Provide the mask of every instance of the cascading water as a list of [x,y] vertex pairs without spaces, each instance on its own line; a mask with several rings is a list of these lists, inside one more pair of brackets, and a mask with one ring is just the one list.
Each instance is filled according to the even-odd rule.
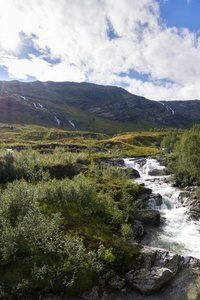
[[[125,165],[133,168],[139,171],[141,177],[135,180],[139,183],[144,183],[146,187],[151,188],[153,193],[159,193],[162,197],[162,203],[160,206],[156,206],[154,199],[150,199],[148,204],[150,208],[159,210],[164,222],[156,232],[153,239],[149,243],[150,246],[161,247],[178,253],[185,256],[192,256],[200,259],[200,226],[191,220],[190,220],[187,214],[187,209],[184,207],[176,208],[171,198],[174,193],[178,189],[169,185],[167,178],[169,176],[158,175],[165,168],[159,164],[159,162],[155,159],[133,159],[124,159]],[[157,174],[152,176],[148,174]]]

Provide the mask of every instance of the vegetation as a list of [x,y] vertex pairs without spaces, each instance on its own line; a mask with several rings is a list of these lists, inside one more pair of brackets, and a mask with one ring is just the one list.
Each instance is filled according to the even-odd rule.
[[196,124],[189,130],[185,131],[180,135],[171,134],[165,137],[162,146],[166,145],[166,149],[171,149],[169,150],[174,152],[168,157],[168,171],[173,174],[175,180],[177,185],[181,186],[192,185],[200,185],[200,158],[199,154],[200,140],[200,124]]
[[[33,132],[26,127],[13,126],[2,129],[2,125],[1,130],[2,136],[7,129],[8,138],[15,133],[15,141],[2,139],[0,154],[0,182],[1,186],[0,195],[0,298],[13,300],[38,297],[38,291],[40,295],[60,291],[79,296],[84,290],[89,289],[101,278],[108,280],[114,273],[122,274],[130,270],[133,260],[141,260],[140,246],[131,246],[127,243],[133,239],[132,223],[138,210],[143,206],[140,198],[141,186],[129,180],[129,175],[116,167],[110,166],[106,168],[101,166],[100,159],[121,156],[154,154],[160,150],[153,144],[160,140],[164,133],[141,134],[140,144],[138,134],[125,134],[109,139],[95,134],[79,133],[75,136],[67,131],[68,137],[60,139],[59,130],[53,130],[55,140],[48,139],[50,131],[35,126]],[[66,171],[69,166],[78,167],[78,175]],[[65,172],[57,174],[52,171],[55,166],[59,168],[65,168]],[[14,148],[19,150],[8,151],[3,148]]]

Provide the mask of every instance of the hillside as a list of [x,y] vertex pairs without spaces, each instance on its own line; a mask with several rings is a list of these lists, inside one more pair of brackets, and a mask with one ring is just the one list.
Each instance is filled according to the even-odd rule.
[[184,101],[154,101],[138,96],[131,94],[122,88],[111,86],[104,86],[87,83],[60,82],[41,82],[37,81],[29,83],[24,83],[17,81],[5,82],[1,81],[0,86],[1,91],[0,98],[0,123],[17,124],[31,124],[50,127],[57,127],[66,130],[77,130],[99,132],[105,133],[111,135],[123,131],[130,131],[147,130],[154,127],[176,127],[187,128],[200,121],[200,101],[196,100]]

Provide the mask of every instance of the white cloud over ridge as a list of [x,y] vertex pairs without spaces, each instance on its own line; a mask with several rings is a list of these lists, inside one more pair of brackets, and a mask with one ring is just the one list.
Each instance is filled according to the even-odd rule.
[[[200,73],[200,37],[187,29],[168,28],[161,20],[158,1],[154,0],[69,0],[31,0],[27,1],[21,0],[0,0],[0,48],[1,46],[1,38],[6,32],[6,26],[12,29],[12,34],[17,34],[21,32],[32,39],[35,49],[39,50],[42,55],[31,54],[25,58],[20,58],[16,55],[10,54],[2,48],[0,54],[0,66],[6,67],[11,78],[16,78],[24,80],[29,76],[33,76],[39,80],[44,81],[50,80],[57,81],[87,81],[102,84],[125,86],[130,92],[141,95],[153,100],[190,99],[200,98],[200,87],[198,80]],[[146,81],[129,76],[131,70],[148,75]],[[43,58],[58,59],[56,64],[51,63]]]

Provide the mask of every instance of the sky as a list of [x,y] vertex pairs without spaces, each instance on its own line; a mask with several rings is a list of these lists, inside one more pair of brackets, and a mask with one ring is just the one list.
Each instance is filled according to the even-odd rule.
[[39,81],[59,81],[90,82],[98,84],[119,86],[134,94],[142,96],[152,100],[183,100],[200,99],[200,0],[51,0],[0,0],[0,80]]

